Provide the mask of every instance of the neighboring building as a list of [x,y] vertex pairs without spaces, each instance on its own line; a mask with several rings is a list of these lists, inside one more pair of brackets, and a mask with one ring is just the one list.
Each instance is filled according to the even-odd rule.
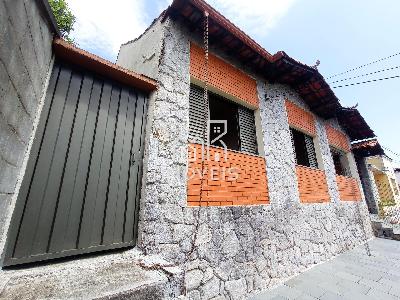
[[[50,51],[52,35],[57,33],[45,1],[25,1],[19,14],[6,15],[9,24],[23,13],[40,24],[47,34],[35,47],[44,45],[47,55],[34,98],[25,97],[23,86],[30,88],[39,61],[25,65],[27,60],[20,59],[21,68],[29,71],[24,82],[18,81],[18,72],[11,68],[6,69],[6,75],[18,84],[16,93],[4,93],[10,101],[29,100],[31,122],[25,127],[13,121],[13,109],[1,110],[8,123],[2,127],[12,143],[1,143],[0,204],[7,209],[0,211],[2,267],[18,265],[20,269],[0,271],[0,296],[11,298],[90,298],[140,298],[173,298],[183,294],[190,299],[211,299],[220,296],[229,299],[245,299],[248,295],[280,283],[313,265],[327,260],[337,254],[364,243],[372,237],[371,225],[357,168],[368,171],[365,159],[356,159],[351,151],[351,142],[373,138],[374,133],[356,109],[343,108],[319,71],[293,59],[283,52],[272,55],[202,0],[176,1],[138,38],[121,46],[116,66],[56,38]],[[10,25],[5,31],[18,46],[13,47],[13,56],[16,61],[32,48],[23,46],[20,37]],[[203,45],[203,36],[208,36],[210,49],[207,61]],[[1,13],[16,9],[8,1],[5,9],[0,2]],[[80,255],[99,251],[99,256],[84,257]],[[26,263],[47,262],[27,269]],[[16,133],[24,135],[23,143],[19,143]],[[202,145],[208,141],[212,145],[204,151]],[[30,36],[37,32],[29,26]],[[52,259],[69,258],[66,262]],[[106,251],[123,249],[111,254]]]
[[375,214],[379,214],[379,203],[381,202],[380,195],[373,171],[373,169],[368,162],[368,158],[372,156],[380,156],[385,155],[384,151],[376,138],[356,142],[352,144],[352,151],[355,156],[360,177],[365,197],[368,207],[370,213]]
[[376,156],[368,157],[367,161],[374,175],[375,181],[378,188],[380,198],[381,202],[387,205],[400,205],[400,197],[399,186],[396,177],[395,169],[393,168],[392,159],[385,155]]
[[365,195],[369,210],[371,213],[376,214],[385,206],[400,205],[400,190],[397,178],[396,170],[393,166],[392,160],[384,152],[377,139],[369,139],[369,140],[358,142],[352,144],[352,150],[356,158],[358,164],[358,168]]

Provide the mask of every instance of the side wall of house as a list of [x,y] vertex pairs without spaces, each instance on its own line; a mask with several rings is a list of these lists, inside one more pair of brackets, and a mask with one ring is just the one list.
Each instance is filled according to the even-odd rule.
[[161,21],[157,18],[153,23],[139,38],[125,44],[121,45],[117,60],[117,64],[129,69],[135,70],[135,72],[143,74],[152,78],[156,78],[158,74],[159,59],[163,48],[162,43],[162,37],[163,29]]
[[0,1],[0,17],[1,21],[0,32],[0,257],[3,244],[12,209],[13,198],[16,192],[17,181],[22,173],[25,154],[27,153],[39,106],[52,62],[52,34],[50,27],[38,6],[36,1],[10,1]]
[[234,299],[244,298],[248,294],[273,286],[315,264],[328,259],[334,255],[360,244],[372,236],[367,210],[364,201],[341,201],[336,181],[336,177],[325,130],[325,121],[315,117],[319,147],[331,199],[329,203],[307,204],[300,203],[294,155],[291,142],[285,102],[289,98],[308,110],[299,96],[287,86],[266,84],[262,79],[256,77],[259,103],[261,131],[263,135],[270,204],[264,205],[212,207],[188,207],[187,198],[190,67],[190,42],[195,39],[179,24],[167,19],[164,25],[164,50],[161,56],[158,80],[161,85],[151,101],[150,121],[145,156],[143,195],[141,201],[139,231],[139,246],[147,253],[157,253],[185,268],[185,289],[190,299],[208,299],[220,295]]

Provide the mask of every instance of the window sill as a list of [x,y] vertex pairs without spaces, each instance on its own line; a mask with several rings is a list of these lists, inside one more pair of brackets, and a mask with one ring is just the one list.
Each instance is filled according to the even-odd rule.
[[[264,158],[265,160],[265,157],[261,155],[257,154],[253,154],[248,152],[235,150],[230,149],[226,149],[227,152],[237,153],[239,154],[251,156],[258,158]],[[211,146],[210,144],[209,148],[212,149],[226,150],[224,149],[226,148],[215,146]],[[188,143],[191,144],[198,145],[202,145],[202,143],[196,142],[189,140],[188,139]]]

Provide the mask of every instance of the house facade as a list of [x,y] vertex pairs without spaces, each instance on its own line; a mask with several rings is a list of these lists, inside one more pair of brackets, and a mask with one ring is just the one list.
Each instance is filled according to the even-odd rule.
[[[173,298],[182,295],[190,299],[241,299],[280,283],[312,266],[369,240],[372,233],[364,189],[374,190],[370,170],[363,155],[353,156],[352,142],[374,137],[373,132],[356,109],[343,107],[318,71],[295,60],[282,51],[273,56],[202,0],[176,1],[138,38],[121,46],[116,65],[101,59],[53,37],[59,35],[44,1],[27,1],[20,8],[8,4],[0,10],[6,12],[10,24],[18,20],[12,9],[22,12],[42,26],[41,43],[47,52],[38,48],[37,53],[46,53],[41,81],[34,85],[37,102],[30,104],[33,118],[29,129],[20,128],[27,138],[18,149],[18,143],[1,144],[2,158],[20,152],[14,165],[3,160],[1,191],[1,231],[2,269],[0,273],[0,297],[78,297],[102,297]],[[13,83],[22,73],[31,81],[35,73],[25,59],[20,37],[11,27],[7,32],[20,49],[13,54],[29,72],[25,74],[6,67],[7,76]],[[12,112],[1,107],[9,126],[13,124]],[[22,83],[16,97],[6,98],[27,100]],[[6,268],[15,265],[21,266],[17,271]],[[28,31],[36,32],[30,22]],[[13,130],[5,131],[13,138]],[[147,278],[139,287],[140,278]]]
[[[117,64],[155,78],[159,84],[159,90],[151,97],[148,134],[139,226],[139,246],[148,253],[158,253],[184,267],[186,292],[189,298],[210,298],[220,295],[229,298],[240,298],[278,283],[310,266],[369,239],[372,235],[355,160],[350,150],[350,133],[354,139],[369,138],[368,134],[360,137],[355,136],[345,112],[338,117],[328,116],[321,107],[332,110],[336,103],[320,103],[319,108],[311,100],[312,91],[300,81],[296,87],[291,77],[297,70],[289,70],[272,82],[258,69],[238,58],[252,47],[259,47],[227,20],[202,1],[177,1],[139,38],[121,46]],[[210,121],[226,120],[228,135],[223,145],[219,143],[212,144],[215,131],[209,125],[210,149],[203,152],[205,115],[204,89],[207,84]],[[209,14],[209,39],[210,47],[207,61],[203,48],[204,10]],[[220,175],[226,167],[234,167],[239,178],[229,178],[232,173]],[[276,60],[275,72],[282,72],[284,61]],[[205,174],[205,178],[201,178],[196,174]],[[307,68],[299,63],[299,68]]]

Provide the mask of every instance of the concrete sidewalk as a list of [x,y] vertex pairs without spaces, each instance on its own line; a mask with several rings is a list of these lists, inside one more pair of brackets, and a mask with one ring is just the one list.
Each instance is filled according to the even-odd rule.
[[372,253],[371,257],[367,256],[364,246],[360,246],[345,253],[339,255],[330,261],[315,267],[298,276],[293,278],[282,285],[268,292],[265,292],[252,297],[251,300],[284,299],[319,299],[323,300],[338,299],[349,299],[353,300],[362,299],[374,299],[385,300],[387,299],[400,300],[400,242],[391,240],[379,239],[375,239],[369,242]]

